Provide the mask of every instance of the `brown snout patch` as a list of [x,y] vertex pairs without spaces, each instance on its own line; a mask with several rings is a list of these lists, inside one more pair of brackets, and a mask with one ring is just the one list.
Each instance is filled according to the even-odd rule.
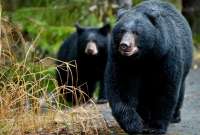
[[130,56],[138,52],[137,40],[137,35],[133,33],[129,32],[128,32],[124,34],[120,42],[119,47],[118,49],[121,54],[122,55],[126,56]]
[[85,53],[89,55],[97,55],[98,53],[98,51],[97,46],[95,42],[89,41],[91,42],[88,42],[85,49]]

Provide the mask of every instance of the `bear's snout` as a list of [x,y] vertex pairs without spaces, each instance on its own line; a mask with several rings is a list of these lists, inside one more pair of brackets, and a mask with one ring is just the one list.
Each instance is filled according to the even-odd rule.
[[119,51],[122,55],[129,56],[130,56],[138,52],[138,48],[136,44],[136,40],[137,36],[134,34],[130,32],[128,32],[124,34],[119,45]]
[[98,51],[96,43],[95,43],[91,41],[89,42],[88,42],[85,49],[85,53],[89,55],[97,55],[98,53]]

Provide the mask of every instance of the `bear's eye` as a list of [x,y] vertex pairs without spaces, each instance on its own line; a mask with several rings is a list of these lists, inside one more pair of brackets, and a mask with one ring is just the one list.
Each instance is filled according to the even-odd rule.
[[95,42],[97,42],[96,39],[88,39],[87,38],[86,43],[91,42],[97,43]]
[[126,33],[126,31],[127,30],[121,29],[117,32],[118,34],[117,35],[119,38],[123,36],[124,33]]
[[135,30],[132,30],[131,32],[136,35],[139,35],[139,32]]
[[123,34],[127,31],[125,29],[121,28],[119,31],[120,34]]

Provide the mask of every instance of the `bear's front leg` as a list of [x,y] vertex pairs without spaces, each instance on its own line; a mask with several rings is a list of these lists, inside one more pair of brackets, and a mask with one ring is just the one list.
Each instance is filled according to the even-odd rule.
[[135,109],[127,104],[125,104],[122,102],[116,102],[114,103],[110,103],[110,105],[112,109],[112,113],[115,118],[123,130],[129,134],[140,133],[144,132],[143,131],[143,122],[141,118],[137,112],[136,113]]
[[120,66],[112,66],[108,64],[106,73],[107,77],[105,79],[105,88],[108,93],[108,98],[112,112],[113,115],[123,130],[129,134],[140,133],[144,132],[143,131],[143,121],[142,119],[136,111],[136,107],[138,103],[138,96],[137,98],[138,93],[137,91],[140,84],[137,79],[134,81],[127,76],[127,75],[116,69],[116,68]]
[[[103,104],[108,102],[107,98],[107,94],[104,88],[104,79],[101,79],[100,82],[100,88],[98,98],[97,104]],[[102,76],[102,78],[103,78],[103,77]]]
[[155,82],[157,82],[157,83],[155,88],[158,90],[154,91],[155,93],[154,99],[154,104],[151,109],[152,110],[150,124],[149,123],[150,130],[149,128],[148,133],[155,134],[165,134],[167,130],[169,124],[171,120],[175,110],[175,106],[176,107],[180,91],[183,78],[183,72],[181,66],[181,64],[177,62],[177,65],[169,63],[165,63],[161,70],[155,73],[155,75],[158,75],[158,77]]
[[149,125],[150,128],[149,129],[147,132],[147,133],[154,134],[165,134],[167,130],[169,124],[171,120],[177,102],[176,95],[177,95],[175,91],[173,93],[172,91],[167,94],[155,100],[156,102],[154,108],[152,110],[151,117]]

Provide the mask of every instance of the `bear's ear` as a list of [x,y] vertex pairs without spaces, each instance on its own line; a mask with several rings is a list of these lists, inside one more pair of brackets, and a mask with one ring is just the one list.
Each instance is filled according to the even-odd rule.
[[109,34],[111,30],[111,25],[108,23],[107,22],[104,26],[99,29],[99,31],[102,35],[106,35],[105,36]]
[[146,14],[147,17],[151,23],[155,26],[156,24],[156,17],[149,14]]
[[157,10],[151,10],[151,11],[144,13],[152,24],[153,24],[155,27],[157,23],[157,19],[162,16],[164,16],[164,15],[161,11]]
[[118,9],[117,14],[117,20],[119,20],[128,10],[123,8],[119,8],[121,9]]
[[77,22],[75,25],[77,33],[80,34],[84,31],[84,27],[83,29]]

